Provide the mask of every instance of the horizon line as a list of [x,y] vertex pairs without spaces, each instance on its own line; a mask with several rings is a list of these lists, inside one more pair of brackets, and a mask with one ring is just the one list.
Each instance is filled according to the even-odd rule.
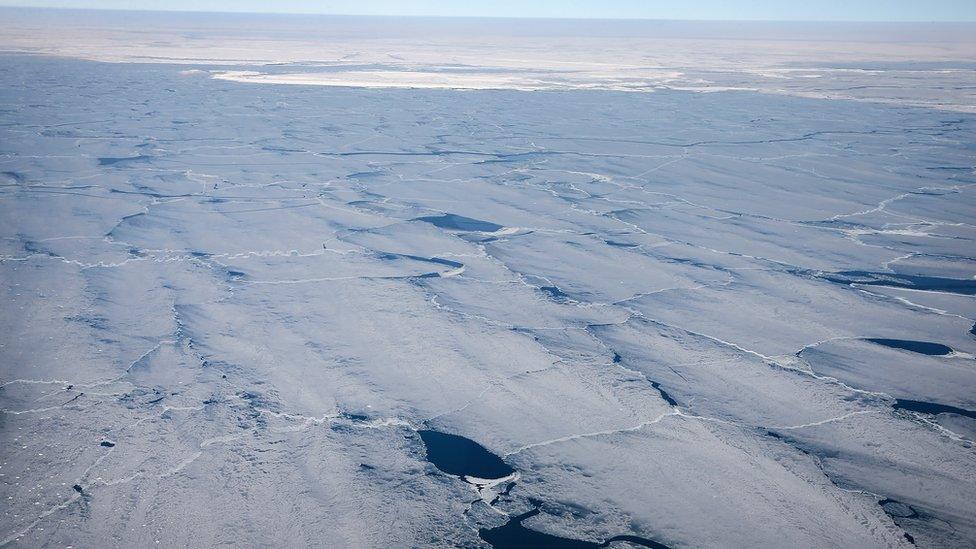
[[39,11],[74,12],[110,12],[114,13],[240,15],[303,16],[312,16],[389,19],[404,18],[415,19],[513,20],[590,21],[615,22],[689,22],[714,23],[821,23],[846,24],[976,24],[976,18],[955,20],[943,19],[924,20],[920,19],[733,19],[710,18],[694,19],[640,17],[583,17],[484,15],[443,15],[342,13],[292,11],[263,11],[241,10],[220,11],[203,9],[199,10],[183,9],[144,9],[134,8],[64,7],[0,4],[0,9]]

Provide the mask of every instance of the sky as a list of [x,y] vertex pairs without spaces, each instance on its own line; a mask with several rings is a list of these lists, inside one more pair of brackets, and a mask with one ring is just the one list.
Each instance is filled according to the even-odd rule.
[[308,13],[371,15],[449,16],[599,18],[642,19],[739,20],[872,21],[976,21],[976,0],[664,0],[278,0],[273,2],[265,0],[0,0],[0,6],[22,6],[76,8],[238,12]]

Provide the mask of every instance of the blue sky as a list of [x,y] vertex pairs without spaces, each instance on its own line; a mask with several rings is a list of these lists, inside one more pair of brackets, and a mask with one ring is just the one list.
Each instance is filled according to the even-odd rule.
[[976,0],[660,0],[278,0],[274,1],[262,0],[0,0],[0,5],[85,8],[302,13],[384,15],[535,17],[622,18],[739,20],[745,19],[770,20],[929,21],[976,21]]

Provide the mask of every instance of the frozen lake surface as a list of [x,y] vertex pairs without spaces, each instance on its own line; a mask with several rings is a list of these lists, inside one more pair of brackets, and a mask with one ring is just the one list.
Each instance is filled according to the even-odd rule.
[[[418,89],[264,84],[221,77],[241,67],[215,63],[107,62],[21,54],[0,57],[0,496],[0,545],[39,547],[325,546],[783,547],[962,547],[976,545],[976,301],[976,121],[961,90],[949,108],[919,108],[920,101],[845,99],[752,90],[700,91],[658,88],[644,93],[606,89]],[[971,67],[924,75],[933,89],[973,77]],[[319,66],[292,64],[288,74],[321,71]],[[283,70],[270,65],[245,67],[261,74]]]

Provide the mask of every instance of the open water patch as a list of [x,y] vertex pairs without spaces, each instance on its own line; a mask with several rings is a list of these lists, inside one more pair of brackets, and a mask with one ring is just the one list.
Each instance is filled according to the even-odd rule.
[[98,158],[98,164],[101,166],[111,166],[139,162],[144,162],[150,160],[152,156],[144,155],[136,155],[138,156],[124,157],[102,157]]
[[416,218],[415,221],[421,221],[432,224],[437,227],[446,229],[469,232],[495,232],[504,228],[503,226],[490,222],[467,217],[449,213],[437,216],[428,216]]
[[814,276],[836,283],[848,285],[856,284],[860,285],[879,286],[958,294],[963,295],[976,295],[976,279],[962,279],[927,276],[859,271],[842,271],[834,273],[815,273]]
[[673,406],[677,406],[678,404],[669,394],[669,393],[662,388],[658,382],[650,381],[652,387],[658,391],[660,395],[669,405]]
[[952,348],[942,344],[922,341],[893,339],[875,338],[866,338],[865,341],[891,348],[899,349],[927,355],[938,356],[943,356],[951,354],[953,352]]
[[946,413],[953,414],[976,419],[976,411],[961,408],[953,406],[929,402],[903,399],[896,399],[896,403],[892,407],[897,410],[904,410],[934,415]]
[[426,447],[426,455],[428,460],[440,470],[446,473],[463,477],[475,477],[481,479],[494,479],[506,477],[516,472],[500,458],[476,442],[464,437],[431,430],[419,430],[418,432]]
[[656,549],[670,549],[667,545],[642,537],[630,535],[614,536],[601,543],[562,537],[533,530],[523,526],[523,521],[539,514],[542,502],[535,500],[529,500],[536,507],[527,512],[510,518],[504,525],[489,529],[483,528],[479,530],[479,536],[495,549],[511,549],[528,548],[551,549],[593,549],[607,547],[616,542],[627,542],[631,544]]

